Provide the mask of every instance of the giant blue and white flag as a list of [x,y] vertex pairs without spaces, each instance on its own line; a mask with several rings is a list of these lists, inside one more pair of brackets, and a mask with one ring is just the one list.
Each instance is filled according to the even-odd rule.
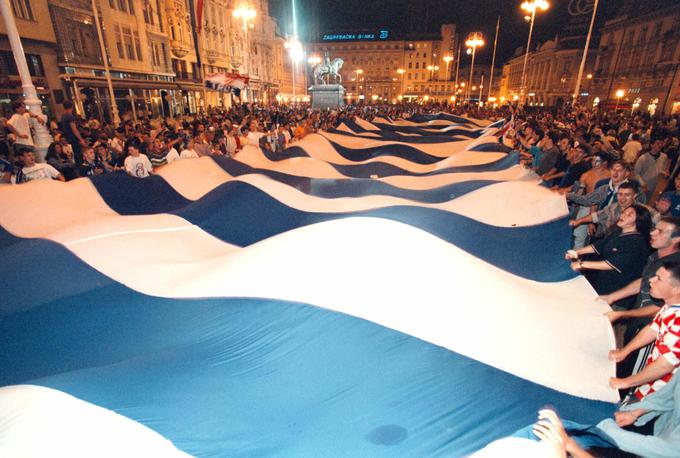
[[533,422],[539,409],[550,404],[564,417],[591,425],[612,414],[617,395],[606,385],[615,368],[606,356],[614,336],[591,287],[562,260],[570,239],[565,200],[542,187],[493,136],[500,126],[444,114],[430,119],[354,121],[332,132],[310,135],[277,157],[250,146],[233,159],[205,157],[174,162],[146,180],[113,173],[66,183],[43,181],[0,188],[0,273],[4,281],[0,311],[0,456],[465,456]]

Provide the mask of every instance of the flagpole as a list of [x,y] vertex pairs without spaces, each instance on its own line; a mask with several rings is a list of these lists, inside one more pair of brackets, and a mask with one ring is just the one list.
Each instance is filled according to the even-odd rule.
[[[24,102],[33,116],[38,116],[44,119],[44,115],[42,111],[42,103],[38,96],[37,90],[33,84],[20,36],[16,24],[14,16],[9,0],[0,0],[0,12],[3,19],[11,49],[14,57],[18,73],[20,77],[24,98]],[[43,161],[48,148],[53,139],[45,124],[39,122],[35,126],[35,136],[34,140],[38,156],[38,161]]]
[[496,51],[499,32],[500,22],[500,16],[498,16],[494,45],[492,61],[491,70],[489,80],[489,88],[487,96],[487,102],[490,97],[491,93],[493,80],[495,63]]
[[597,12],[598,4],[598,0],[595,0],[593,8],[593,12],[586,41],[582,58],[577,78],[575,89],[573,96],[573,104],[577,103],[580,91],[581,83],[586,61],[593,28]]
[[[207,94],[205,85],[206,83],[206,77],[202,62],[201,46],[199,42],[199,35],[200,25],[197,20],[196,15],[196,6],[194,0],[189,0],[189,4],[191,12],[190,16],[192,28],[192,33],[194,40],[194,46],[196,55],[198,72],[199,72],[198,78],[199,77],[202,85],[203,99],[203,103],[207,111]],[[199,6],[203,6],[203,0],[198,0]]]
[[[92,0],[92,9],[99,42],[100,50],[104,67],[107,84],[110,100],[110,107],[113,125],[117,128],[120,124],[120,119],[119,112],[115,98],[108,61],[108,54],[104,42],[101,25],[99,18],[99,12],[96,4],[96,0]],[[134,108],[135,101],[133,98],[132,103]]]
[[455,97],[456,95],[456,101],[458,101],[458,88],[459,70],[460,60],[462,49],[462,43],[459,43],[458,53],[456,65],[456,71],[455,82],[454,87],[456,92]]

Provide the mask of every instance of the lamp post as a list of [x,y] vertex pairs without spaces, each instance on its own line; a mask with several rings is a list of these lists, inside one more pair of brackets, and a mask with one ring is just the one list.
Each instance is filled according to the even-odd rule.
[[435,70],[436,72],[439,68],[438,66],[434,65],[429,65],[426,67],[429,72],[430,70],[430,80],[431,82],[434,78],[433,75]]
[[357,94],[358,100],[361,100],[361,94],[360,87],[359,83],[360,83],[359,75],[363,73],[363,70],[358,68],[355,70],[357,77],[356,75],[356,80]]
[[530,13],[530,28],[529,33],[523,66],[521,85],[520,89],[522,94],[522,102],[524,103],[525,99],[524,95],[526,92],[525,81],[526,83],[526,70],[534,24],[535,20],[535,16],[537,9],[544,11],[548,9],[549,3],[545,0],[527,0],[522,3],[521,8],[528,13]]
[[430,71],[430,84],[428,84],[428,87],[429,93],[432,93],[432,82],[434,79],[434,72],[438,70],[439,68],[438,66],[434,65],[430,65],[426,67],[428,68],[426,69]]
[[498,16],[496,31],[495,35],[494,44],[493,54],[491,67],[489,81],[489,87],[487,97],[487,101],[491,96],[491,92],[493,84],[493,80],[495,65],[496,52],[499,32],[500,24],[500,16]]
[[619,103],[620,103],[620,99],[624,96],[625,92],[623,90],[619,89],[620,90],[617,90],[615,94],[617,99],[617,102],[615,108],[615,112],[618,111]]
[[[454,85],[456,89],[460,86],[458,82],[459,78],[459,73],[460,61],[462,50],[462,44],[459,44],[458,53],[456,61],[456,67],[455,80]],[[456,98],[456,104],[458,100],[458,99],[457,95]]]
[[241,6],[233,11],[232,16],[238,19],[242,19],[243,23],[242,27],[244,36],[244,72],[249,75],[249,45],[247,32],[248,28],[248,21],[254,19],[257,13],[252,7],[248,6]]
[[[473,71],[476,52],[476,48],[484,45],[485,41],[481,32],[473,32],[469,34],[469,35],[465,43],[467,47],[471,50],[471,58],[472,56],[468,87],[472,86]],[[471,91],[470,93],[470,97],[468,97],[468,101],[471,97]]]
[[447,55],[443,57],[443,59],[446,63],[446,79],[449,80],[451,79],[451,76],[449,72],[450,63],[453,61],[453,57],[449,55]]
[[484,81],[484,74],[482,74],[481,80],[479,88],[479,94],[478,105],[481,109],[482,105],[482,92]]
[[[0,12],[3,18],[8,37],[22,85],[22,91],[24,95],[24,102],[32,115],[44,117],[41,106],[41,102],[31,78],[23,48],[9,0],[0,0]],[[40,122],[35,127],[35,137],[34,139],[36,148],[39,153],[39,161],[43,160],[49,146],[52,142],[52,138],[46,126]]]
[[293,99],[296,99],[296,82],[297,64],[303,57],[303,48],[297,37],[293,36],[284,43],[284,47],[288,50],[291,58],[293,70],[292,80],[293,86]]
[[400,93],[403,94],[404,92],[404,77],[405,71],[403,68],[399,68],[397,71],[397,72],[401,77],[401,82]]
[[101,25],[99,19],[99,14],[95,0],[92,0],[92,7],[95,24],[97,31],[101,54],[104,67],[111,105],[112,120],[115,127],[118,127],[120,120],[118,108],[115,99],[108,62],[108,56],[102,34]]

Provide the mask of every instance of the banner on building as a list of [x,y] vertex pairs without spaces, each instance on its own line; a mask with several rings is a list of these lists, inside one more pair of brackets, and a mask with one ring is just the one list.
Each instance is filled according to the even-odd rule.
[[241,90],[248,86],[250,78],[248,76],[244,76],[237,73],[220,73],[218,74],[208,75],[205,82],[206,87],[220,91],[225,91]]
[[197,33],[200,34],[202,29],[202,24],[203,14],[204,4],[203,0],[196,0],[196,21]]

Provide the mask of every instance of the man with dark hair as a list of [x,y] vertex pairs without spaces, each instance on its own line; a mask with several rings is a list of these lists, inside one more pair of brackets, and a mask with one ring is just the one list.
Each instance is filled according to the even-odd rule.
[[21,158],[23,163],[23,167],[21,170],[21,177],[17,179],[17,183],[22,183],[34,180],[47,179],[55,179],[63,182],[65,179],[61,173],[49,164],[45,163],[36,163],[33,151],[29,150],[23,150],[21,153]]
[[590,163],[586,157],[586,149],[581,145],[579,144],[572,147],[567,157],[569,162],[569,164],[557,187],[562,188],[571,189],[575,182],[580,181],[582,175],[590,169]]
[[660,177],[667,177],[669,164],[667,155],[662,151],[666,143],[666,138],[660,134],[656,134],[651,140],[649,150],[640,155],[635,164],[634,171],[643,181],[647,201],[651,201],[654,195]]
[[[650,318],[655,315],[663,304],[660,300],[653,298],[650,294],[650,279],[656,275],[656,271],[666,262],[680,262],[680,218],[670,217],[662,217],[650,234],[650,244],[656,251],[650,255],[640,278],[623,288],[599,298],[614,306],[614,309],[606,314],[611,322],[627,319],[638,319],[636,325],[628,328],[634,330],[633,336],[642,327],[648,323]],[[629,307],[622,308],[617,306],[622,300],[636,295],[636,301]]]
[[15,156],[21,155],[24,150],[35,152],[34,143],[31,131],[31,119],[35,118],[40,122],[44,124],[45,120],[36,115],[31,114],[27,109],[23,101],[16,101],[11,104],[14,112],[11,118],[7,121],[6,126],[9,131],[15,135],[16,139],[13,146]]
[[63,113],[59,123],[60,128],[69,144],[71,145],[73,152],[73,156],[75,164],[83,164],[83,147],[87,147],[87,143],[80,133],[79,129],[77,125],[77,120],[73,113],[74,104],[70,101],[65,101],[63,105],[64,107],[64,113]]
[[595,237],[603,237],[614,223],[615,224],[623,210],[636,203],[640,189],[639,184],[635,181],[625,181],[619,185],[616,194],[616,199],[612,199],[611,203],[603,208],[578,219],[570,221],[570,226],[575,227],[584,224],[593,223],[597,225],[595,232]]
[[554,169],[557,162],[560,156],[560,151],[557,146],[559,139],[559,137],[557,133],[553,131],[548,131],[544,136],[538,146],[541,148],[542,153],[539,160],[535,165],[535,171],[538,175],[542,176]]
[[[663,304],[660,300],[653,298],[650,294],[650,281],[664,262],[680,262],[680,218],[664,217],[656,225],[654,230],[650,234],[650,245],[655,251],[649,257],[640,277],[624,287],[607,295],[598,297],[612,306],[612,311],[605,313],[615,328],[618,342],[625,345],[643,328],[650,323]],[[617,375],[622,376],[631,375],[637,358],[627,358],[617,366]],[[645,347],[638,353],[645,353]]]
[[666,262],[657,271],[655,276],[650,279],[650,296],[663,300],[665,305],[659,310],[651,324],[645,327],[626,345],[621,349],[612,350],[608,353],[610,359],[617,362],[624,360],[629,354],[653,342],[654,346],[651,354],[647,360],[645,368],[636,374],[623,378],[610,378],[610,387],[617,389],[626,389],[638,386],[634,394],[638,400],[643,400],[646,396],[659,390],[669,382],[680,365],[680,263]]

